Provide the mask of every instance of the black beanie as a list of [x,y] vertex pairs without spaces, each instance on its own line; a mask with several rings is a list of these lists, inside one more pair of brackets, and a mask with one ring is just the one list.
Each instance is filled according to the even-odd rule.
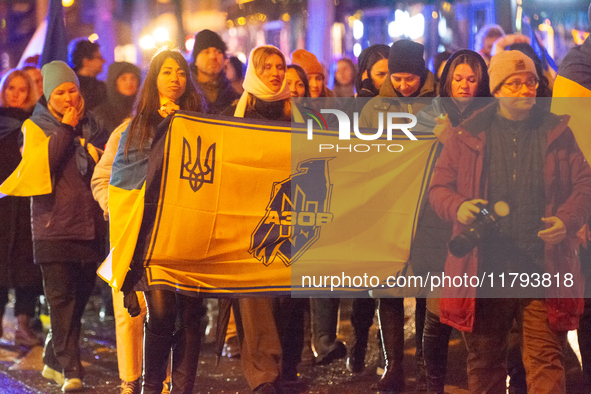
[[218,34],[208,29],[205,29],[196,34],[195,39],[192,55],[194,63],[198,55],[202,50],[207,49],[211,47],[215,47],[225,53],[227,49],[226,43],[222,39]]
[[424,49],[423,45],[410,40],[400,40],[393,43],[390,49],[388,60],[388,68],[390,73],[409,73],[422,77],[426,74],[425,61],[423,57]]

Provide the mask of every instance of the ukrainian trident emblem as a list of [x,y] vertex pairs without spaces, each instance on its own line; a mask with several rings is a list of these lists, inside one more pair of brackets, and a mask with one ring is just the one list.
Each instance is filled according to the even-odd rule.
[[214,179],[216,143],[213,143],[207,150],[203,164],[201,161],[201,149],[202,141],[200,135],[197,139],[196,159],[193,163],[191,146],[187,140],[183,137],[183,143],[181,167],[180,179],[188,180],[191,188],[195,192],[199,191],[204,184],[212,184]]

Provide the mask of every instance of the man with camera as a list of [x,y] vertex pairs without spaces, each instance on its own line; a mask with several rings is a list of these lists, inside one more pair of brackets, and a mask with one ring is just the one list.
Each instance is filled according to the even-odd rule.
[[[499,201],[506,201],[511,213],[481,234],[480,241],[467,255],[460,258],[448,253],[445,274],[451,276],[476,276],[486,279],[483,289],[471,286],[447,287],[442,289],[441,321],[463,331],[468,348],[468,376],[470,392],[506,393],[506,371],[507,339],[514,320],[519,324],[523,340],[523,359],[529,393],[566,393],[562,351],[568,330],[576,329],[583,306],[581,277],[576,233],[588,219],[591,207],[591,170],[580,151],[568,124],[569,117],[553,115],[536,103],[537,74],[533,61],[519,51],[507,51],[493,57],[489,68],[490,88],[497,100],[460,125],[446,144],[435,168],[429,196],[432,206],[441,217],[454,223],[453,236],[458,235],[470,226],[484,205],[491,207]],[[524,287],[521,281],[511,283],[510,272],[533,280]],[[569,273],[572,280],[566,287],[564,280]],[[554,282],[541,282],[546,277],[554,278]]]

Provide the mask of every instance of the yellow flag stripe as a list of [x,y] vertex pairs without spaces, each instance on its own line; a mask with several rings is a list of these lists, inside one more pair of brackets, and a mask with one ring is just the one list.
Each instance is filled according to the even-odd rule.
[[48,194],[52,193],[52,186],[48,154],[48,149],[50,137],[46,135],[34,122],[29,119],[23,123],[22,129],[24,136],[23,157],[19,165],[16,169],[5,181],[0,187],[0,193],[13,196],[32,196]]
[[110,218],[110,228],[111,250],[109,255],[97,271],[98,276],[105,280],[109,285],[117,290],[120,290],[126,275],[135,250],[143,216],[144,205],[145,185],[139,190],[126,190],[110,185],[109,188],[109,199],[108,203]]

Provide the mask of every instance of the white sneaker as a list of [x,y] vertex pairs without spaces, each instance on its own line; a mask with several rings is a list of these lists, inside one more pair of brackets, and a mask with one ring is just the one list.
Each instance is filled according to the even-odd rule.
[[49,380],[54,380],[57,384],[62,385],[63,385],[65,380],[63,374],[45,365],[41,373],[43,377]]
[[62,391],[65,392],[79,391],[83,387],[81,379],[77,378],[66,378],[64,383],[62,387]]

